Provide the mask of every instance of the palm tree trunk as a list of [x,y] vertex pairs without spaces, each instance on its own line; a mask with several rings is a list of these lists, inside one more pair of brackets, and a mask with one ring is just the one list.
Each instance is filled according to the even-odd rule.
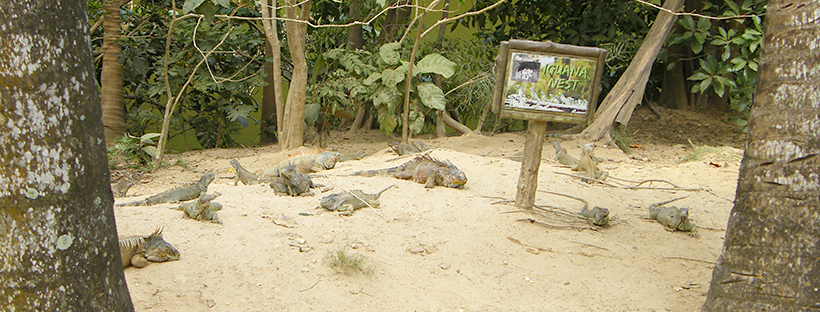
[[100,81],[101,89],[101,97],[102,117],[104,128],[105,140],[107,145],[113,145],[116,138],[124,135],[126,131],[122,78],[122,66],[118,61],[121,48],[118,42],[121,32],[119,9],[120,9],[120,0],[105,0],[104,5],[105,14],[103,18],[104,39],[103,46],[103,57],[101,77]]
[[710,287],[703,311],[804,311],[820,309],[820,216],[820,129],[820,71],[816,70],[820,64],[820,41],[817,9],[820,5],[820,0],[786,1],[769,1],[766,20],[765,43],[761,55],[755,103],[750,117],[747,147],[741,165],[735,203],[729,219],[723,250],[715,266]]
[[0,82],[0,172],[0,252],[0,311],[133,311],[121,263],[117,237],[104,141],[100,97],[95,77],[87,30],[87,9],[85,0],[62,1],[0,0],[0,54],[4,60]]

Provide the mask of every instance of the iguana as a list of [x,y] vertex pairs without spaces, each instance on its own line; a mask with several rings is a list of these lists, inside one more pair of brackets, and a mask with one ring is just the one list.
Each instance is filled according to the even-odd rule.
[[222,224],[216,212],[223,207],[220,203],[211,201],[220,195],[219,193],[211,194],[206,194],[202,193],[196,200],[180,204],[178,209],[183,211],[183,217],[198,220],[200,221],[209,220],[214,223]]
[[365,151],[359,151],[361,152],[341,155],[337,161],[337,162],[341,162],[355,160],[360,160],[364,158],[367,154]]
[[235,187],[240,181],[246,185],[250,185],[264,183],[258,177],[249,171],[243,168],[235,158],[229,162],[234,169],[236,173],[234,185]]
[[208,185],[213,181],[215,176],[214,173],[207,173],[200,178],[200,179],[197,183],[177,188],[155,195],[143,200],[125,203],[119,203],[114,206],[147,206],[170,202],[178,202],[187,201],[199,197],[201,193],[207,192]]
[[162,262],[179,260],[180,252],[162,238],[162,229],[157,229],[154,233],[148,236],[134,236],[119,238],[118,243],[120,249],[123,268],[130,266],[141,268],[146,266],[151,262]]
[[584,145],[581,159],[579,161],[578,167],[571,170],[576,171],[582,172],[584,176],[593,179],[603,181],[608,177],[608,172],[599,169],[597,165],[599,161],[594,157],[593,153],[594,147],[594,143],[589,143]]
[[433,149],[436,147],[429,146],[419,141],[415,141],[410,143],[387,143],[390,148],[398,155],[401,156],[423,152],[429,150]]
[[430,188],[440,185],[453,188],[463,188],[467,181],[466,174],[450,162],[438,160],[430,156],[429,152],[418,156],[413,159],[399,166],[384,169],[355,172],[349,175],[372,176],[390,174],[399,179],[410,179],[425,184],[425,188]]
[[696,230],[695,224],[689,219],[688,210],[687,208],[680,208],[673,206],[664,206],[667,204],[687,197],[681,197],[663,202],[651,204],[649,208],[650,214],[647,218],[655,220],[662,224],[667,231],[680,231],[689,232],[690,236],[697,238],[699,235]]
[[368,194],[358,189],[339,193],[326,196],[321,199],[320,206],[328,210],[340,212],[341,215],[350,215],[353,211],[367,206],[374,207],[379,207],[380,203],[378,199],[382,193],[396,185],[392,185],[375,194]]
[[610,216],[609,218],[610,213],[607,208],[594,207],[593,209],[588,209],[585,205],[580,214],[582,216],[586,219],[592,224],[598,226],[609,226]]
[[294,157],[277,164],[273,167],[266,169],[259,177],[260,180],[266,180],[271,181],[280,175],[281,170],[289,166],[293,165],[298,172],[304,174],[312,173],[334,168],[337,161],[341,154],[337,152],[323,152],[316,155],[307,155]]
[[554,146],[556,150],[556,159],[560,163],[564,165],[570,166],[574,171],[578,166],[580,161],[567,154],[566,149],[563,148],[558,142],[554,142]]
[[279,175],[269,186],[274,189],[274,192],[278,195],[288,195],[292,196],[307,195],[310,190],[313,186],[312,180],[305,174],[298,172],[295,165],[290,165],[280,170]]

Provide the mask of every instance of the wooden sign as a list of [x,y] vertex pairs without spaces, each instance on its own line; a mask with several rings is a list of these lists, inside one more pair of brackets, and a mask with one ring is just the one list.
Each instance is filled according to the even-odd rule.
[[536,121],[587,124],[591,123],[597,104],[597,98],[600,91],[600,81],[604,66],[606,49],[559,44],[548,41],[540,42],[521,40],[502,41],[496,64],[496,87],[494,93],[493,111],[503,118],[523,119]]

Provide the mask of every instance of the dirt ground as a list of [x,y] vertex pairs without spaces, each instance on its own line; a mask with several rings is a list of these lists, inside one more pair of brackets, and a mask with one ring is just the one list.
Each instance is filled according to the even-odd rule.
[[[386,143],[394,140],[374,131],[352,136],[334,132],[325,149],[343,153],[367,152],[365,159],[338,163],[335,168],[315,175],[313,181],[333,189],[304,197],[278,197],[268,185],[234,186],[230,159],[237,159],[249,171],[267,169],[279,147],[206,150],[170,156],[183,159],[187,167],[173,166],[142,178],[121,201],[133,201],[196,180],[205,172],[215,172],[217,177],[208,190],[223,194],[215,200],[225,206],[219,213],[223,225],[183,219],[175,204],[115,207],[117,225],[120,236],[147,234],[163,226],[165,239],[181,252],[181,260],[152,264],[142,269],[128,268],[124,271],[136,311],[676,311],[697,311],[705,299],[715,259],[720,253],[735,190],[745,136],[719,115],[661,110],[663,118],[639,108],[626,130],[634,145],[630,153],[599,145],[595,154],[608,160],[599,165],[610,173],[609,185],[589,184],[568,175],[572,171],[554,161],[553,141],[558,141],[576,158],[585,141],[548,138],[544,144],[537,189],[583,198],[592,206],[607,207],[618,219],[613,226],[592,230],[584,223],[569,224],[580,228],[550,227],[518,220],[528,218],[547,220],[549,213],[534,215],[519,211],[510,201],[515,199],[525,133],[504,133],[491,136],[470,135],[440,139],[417,138],[427,144],[440,147],[432,151],[432,156],[450,161],[466,173],[469,181],[463,190],[440,187],[429,189],[418,183],[387,177],[342,176],[353,171],[397,166],[410,158],[393,155]],[[689,208],[691,218],[699,226],[700,239],[681,232],[666,232],[660,224],[642,218],[650,204],[684,196],[673,205]],[[363,208],[346,217],[317,208],[322,197],[345,190],[360,189],[370,194],[393,184],[397,186],[383,193],[379,209]],[[339,273],[330,268],[328,258],[342,250],[349,256],[363,256],[362,272]],[[538,191],[535,204],[580,212],[581,202]],[[680,162],[693,148],[688,139],[696,146],[706,145],[719,147],[693,161]],[[278,226],[272,221],[285,214],[299,223],[293,228]],[[670,181],[640,185],[654,189],[627,189],[637,182],[652,179]]]

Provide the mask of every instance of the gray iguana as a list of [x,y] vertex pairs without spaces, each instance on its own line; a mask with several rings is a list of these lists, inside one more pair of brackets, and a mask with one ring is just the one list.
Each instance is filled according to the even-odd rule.
[[229,162],[234,169],[236,173],[234,185],[235,187],[240,181],[246,185],[250,185],[264,183],[258,177],[249,171],[242,167],[236,159],[234,159]]
[[419,141],[414,141],[409,143],[387,143],[390,148],[398,155],[401,156],[423,152],[436,148],[435,147],[429,146]]
[[663,225],[667,231],[680,231],[689,232],[689,235],[696,238],[699,237],[694,223],[689,219],[688,208],[680,208],[673,206],[664,206],[667,204],[687,197],[681,197],[679,198],[653,204],[649,206],[650,215],[646,218],[656,220]]
[[558,142],[554,142],[554,146],[556,150],[556,160],[560,163],[564,165],[570,166],[573,170],[577,169],[579,164],[579,160],[567,154],[566,149],[563,148]]
[[144,200],[117,204],[114,206],[147,206],[170,202],[178,202],[187,201],[199,197],[201,193],[207,192],[208,185],[213,181],[215,176],[214,173],[207,173],[200,178],[200,179],[197,183],[180,187],[149,197]]
[[360,160],[364,158],[367,154],[365,151],[359,151],[361,152],[341,155],[337,161],[337,162],[341,162],[355,160]]
[[279,171],[279,176],[269,186],[274,189],[274,192],[278,195],[288,195],[292,196],[307,195],[311,188],[314,186],[312,181],[308,175],[300,173],[297,169],[295,165],[289,165]]
[[220,195],[219,193],[211,194],[206,194],[202,193],[196,200],[180,204],[178,209],[183,211],[183,217],[193,219],[200,221],[209,220],[214,223],[222,224],[216,212],[222,209],[222,204],[211,201]]
[[424,184],[426,188],[430,188],[440,185],[453,188],[463,188],[467,181],[466,174],[450,162],[438,160],[430,156],[429,152],[418,156],[413,159],[399,166],[384,169],[355,172],[349,175],[372,176],[390,174],[399,179],[409,179]]
[[289,166],[295,166],[295,168],[299,173],[306,174],[313,173],[334,168],[336,163],[340,157],[340,153],[336,152],[323,152],[316,155],[306,155],[294,157],[277,164],[273,167],[265,169],[258,179],[271,181],[280,176],[281,170]]
[[123,268],[130,266],[141,268],[146,266],[151,262],[162,262],[178,260],[180,255],[178,250],[168,243],[162,237],[162,229],[157,229],[154,233],[148,236],[134,236],[119,238],[118,243],[120,249]]
[[579,161],[578,167],[571,170],[582,172],[584,176],[593,179],[603,181],[608,177],[608,172],[599,169],[597,165],[600,160],[593,155],[594,143],[589,143],[584,145],[581,159]]
[[330,211],[335,211],[340,212],[341,215],[350,215],[353,211],[367,206],[374,207],[379,207],[380,203],[378,199],[382,193],[396,185],[392,185],[374,194],[368,194],[358,189],[325,196],[320,201],[320,206]]
[[609,226],[610,216],[609,218],[610,213],[608,209],[606,208],[597,207],[597,206],[592,209],[588,209],[585,205],[580,214],[582,216],[586,219],[592,224],[598,226]]

